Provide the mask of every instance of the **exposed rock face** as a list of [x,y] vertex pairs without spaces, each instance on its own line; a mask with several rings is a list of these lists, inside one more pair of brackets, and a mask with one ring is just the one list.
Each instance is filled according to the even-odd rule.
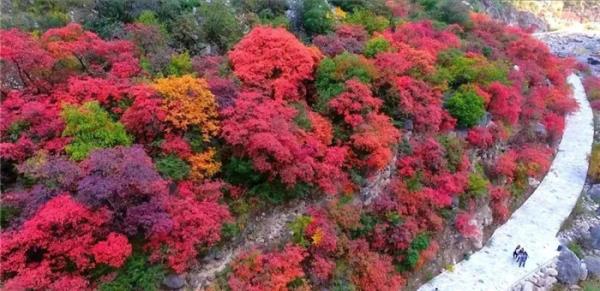
[[585,262],[588,272],[588,277],[593,278],[600,278],[600,257],[592,256],[586,256],[583,261]]
[[368,179],[368,182],[361,188],[360,193],[361,200],[363,201],[364,205],[370,205],[374,200],[390,182],[392,174],[395,170],[396,166],[397,155],[394,155],[392,159],[388,165],[377,173]]
[[574,253],[567,248],[563,248],[559,256],[557,264],[557,268],[558,274],[557,278],[559,282],[569,285],[575,284],[580,280],[582,269],[581,271],[580,261]]
[[590,248],[597,249],[595,250],[600,250],[600,225],[598,226],[592,227],[590,230],[590,236],[588,240],[588,241]]
[[588,195],[594,202],[599,203],[600,203],[600,184],[595,184],[587,191]]
[[498,5],[498,1],[492,0],[480,0],[484,12],[490,15],[494,18],[503,22],[509,24],[525,28],[529,28],[533,27],[537,31],[545,31],[549,30],[549,25],[544,20],[529,12],[524,11],[520,11],[509,5]]
[[473,238],[472,239],[473,246],[477,249],[481,249],[483,246],[483,238],[484,228],[492,224],[493,222],[493,216],[491,208],[487,205],[484,206],[477,210],[475,215],[470,223],[476,227],[478,231],[478,235]]

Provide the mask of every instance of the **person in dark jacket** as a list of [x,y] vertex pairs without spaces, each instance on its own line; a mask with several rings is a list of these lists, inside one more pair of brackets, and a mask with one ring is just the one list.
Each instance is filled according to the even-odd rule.
[[525,264],[528,258],[528,254],[524,249],[520,255],[519,267],[525,267]]
[[519,251],[521,250],[521,246],[519,245],[517,245],[517,246],[513,252],[513,260],[516,260],[518,257]]

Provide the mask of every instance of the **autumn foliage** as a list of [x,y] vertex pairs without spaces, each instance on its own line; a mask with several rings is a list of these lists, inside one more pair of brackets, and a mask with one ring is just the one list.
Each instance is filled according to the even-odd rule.
[[[533,189],[532,179],[540,180],[547,172],[565,126],[565,115],[577,107],[565,79],[574,63],[553,56],[545,46],[520,28],[505,26],[479,13],[448,15],[441,4],[411,5],[410,1],[311,1],[297,23],[286,18],[284,1],[192,1],[184,5],[151,4],[108,19],[105,15],[116,4],[106,2],[85,26],[74,23],[29,33],[18,29],[0,29],[0,96],[0,157],[2,164],[0,278],[6,290],[71,290],[156,289],[163,274],[192,272],[207,261],[204,256],[244,242],[257,216],[302,204],[297,218],[277,229],[293,233],[264,243],[252,239],[254,248],[237,253],[210,290],[401,290],[407,278],[435,258],[446,234],[473,240],[509,218],[511,209]],[[479,209],[490,206],[495,223],[483,229],[473,219]],[[585,79],[587,94],[597,104],[598,78]],[[324,23],[315,23],[314,14],[326,16]],[[197,20],[191,8],[200,10],[202,18]]]
[[260,90],[265,94],[279,99],[294,100],[302,98],[307,92],[302,83],[313,79],[312,74],[320,57],[318,50],[306,47],[295,38],[292,34],[281,28],[256,27],[240,41],[229,54],[235,75],[247,86]]

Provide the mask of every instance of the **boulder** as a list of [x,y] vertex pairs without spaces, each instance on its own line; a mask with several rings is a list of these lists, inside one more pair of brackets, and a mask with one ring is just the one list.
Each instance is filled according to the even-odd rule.
[[600,184],[595,184],[589,189],[587,193],[588,195],[594,202],[599,203],[600,203]]
[[587,266],[586,264],[582,262],[580,266],[581,272],[579,279],[581,281],[585,281],[588,277],[588,271]]
[[175,274],[172,274],[167,276],[163,279],[162,283],[165,287],[169,289],[176,290],[181,288],[185,285],[185,281],[182,277]]
[[590,235],[588,239],[587,240],[587,246],[588,244],[590,248],[600,250],[600,225],[590,228]]
[[574,253],[570,250],[566,248],[563,248],[560,253],[557,264],[557,269],[558,273],[557,278],[559,282],[569,285],[573,285],[578,282],[582,271],[580,267],[580,261]]
[[587,256],[582,260],[586,263],[588,273],[588,277],[593,278],[600,278],[600,257],[594,256]]
[[548,133],[545,125],[539,122],[535,124],[534,129],[534,133],[539,136],[543,137],[547,136]]

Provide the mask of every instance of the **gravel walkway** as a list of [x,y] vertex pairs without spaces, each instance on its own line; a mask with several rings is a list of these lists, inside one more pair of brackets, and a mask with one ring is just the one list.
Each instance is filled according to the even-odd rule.
[[[593,138],[593,116],[579,77],[570,74],[568,81],[573,87],[575,98],[579,104],[579,110],[567,117],[566,127],[556,156],[549,172],[535,191],[521,207],[517,209],[506,223],[497,229],[485,246],[466,260],[456,264],[453,272],[445,271],[420,288],[419,290],[459,291],[465,290],[476,291],[508,290],[511,285],[558,255],[556,250],[559,243],[556,236],[564,220],[568,217],[578,198],[585,182],[588,165],[587,158],[590,152]],[[512,251],[519,244],[527,250],[529,257],[525,268],[518,268],[516,263],[512,261]]]

